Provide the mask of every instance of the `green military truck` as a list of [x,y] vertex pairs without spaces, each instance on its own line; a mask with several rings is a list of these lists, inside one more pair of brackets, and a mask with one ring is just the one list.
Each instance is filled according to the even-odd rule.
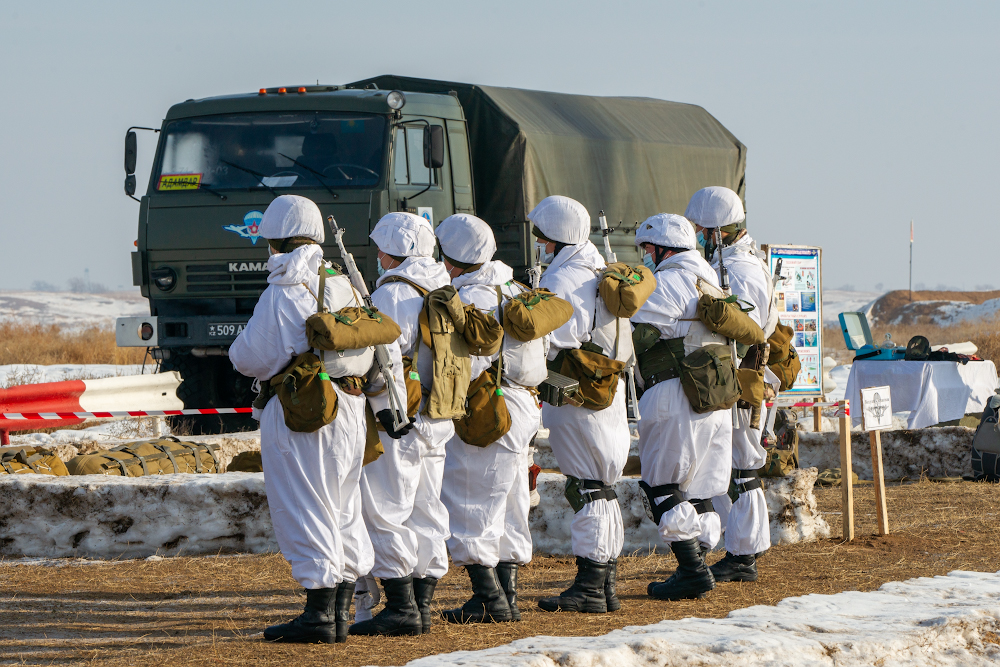
[[[118,345],[147,347],[165,370],[179,370],[184,380],[178,392],[188,408],[247,406],[252,399],[250,381],[234,372],[225,354],[247,321],[266,284],[267,243],[258,236],[258,225],[271,199],[283,193],[308,197],[346,229],[344,240],[368,279],[376,278],[376,249],[367,236],[380,217],[391,211],[409,211],[428,218],[435,225],[453,212],[473,213],[490,223],[497,237],[498,257],[524,276],[534,248],[526,215],[546,195],[563,194],[583,202],[594,218],[594,240],[600,242],[596,214],[603,209],[615,232],[610,235],[620,260],[639,261],[631,233],[640,221],[657,212],[683,212],[692,193],[703,186],[724,185],[744,195],[746,147],[701,107],[645,98],[592,97],[391,76],[382,76],[345,85],[267,88],[255,93],[186,100],[170,108],[160,128],[147,191],[139,200],[137,248],[132,255],[133,280],[150,302],[150,316],[117,320]],[[132,127],[126,135],[126,193],[135,198],[136,136]],[[196,432],[240,425],[217,417],[193,424]],[[329,234],[324,247],[328,259],[338,261],[338,251]]]

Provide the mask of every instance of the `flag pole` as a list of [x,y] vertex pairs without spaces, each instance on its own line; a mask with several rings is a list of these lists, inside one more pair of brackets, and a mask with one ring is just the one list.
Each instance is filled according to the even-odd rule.
[[911,218],[910,233],[910,254],[909,277],[909,299],[912,303],[912,284],[913,262],[913,243],[914,239],[913,232],[913,221]]

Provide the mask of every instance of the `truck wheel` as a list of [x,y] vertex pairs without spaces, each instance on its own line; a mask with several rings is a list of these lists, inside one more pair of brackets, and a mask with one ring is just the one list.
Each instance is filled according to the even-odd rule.
[[[236,372],[227,357],[208,357],[202,358],[174,352],[170,359],[162,360],[161,371],[178,371],[183,379],[176,393],[187,409],[234,407],[249,407],[255,397],[251,388],[252,380]],[[200,415],[168,418],[171,430],[178,434],[204,435],[253,430],[258,429],[258,423],[248,415]]]

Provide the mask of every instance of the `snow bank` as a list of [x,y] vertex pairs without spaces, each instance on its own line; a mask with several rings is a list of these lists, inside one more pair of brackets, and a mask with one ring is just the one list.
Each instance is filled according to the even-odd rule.
[[[974,429],[963,427],[934,427],[924,429],[883,431],[881,435],[885,479],[919,478],[922,472],[930,477],[947,477],[971,475],[971,461],[970,452]],[[800,435],[799,454],[801,467],[840,468],[839,434],[835,432],[814,433],[803,431]],[[862,432],[852,432],[852,463],[854,472],[862,479],[873,479],[869,435]]]
[[[47,558],[89,557],[94,558],[142,557],[151,555],[210,554],[226,551],[256,553],[276,550],[264,486],[263,474],[227,473],[216,475],[163,475],[134,478],[96,476],[55,477],[36,475],[0,476],[0,556]],[[802,470],[786,480],[767,481],[766,495],[771,516],[772,541],[786,543],[827,537],[829,529],[818,515],[812,489],[817,471]],[[573,513],[563,495],[565,476],[545,472],[539,476],[538,489],[543,502],[528,515],[536,552],[571,556],[570,524]],[[616,486],[625,526],[625,552],[647,552],[661,544],[653,523],[646,518],[637,479],[625,479]]]
[[957,571],[945,576],[887,583],[874,592],[846,592],[833,595],[814,594],[786,599],[774,606],[756,606],[733,611],[724,619],[689,618],[643,626],[630,626],[599,637],[532,637],[491,649],[436,655],[409,662],[412,667],[492,667],[496,666],[551,667],[570,664],[574,667],[642,667],[762,665],[995,665],[1000,659],[1000,645],[993,642],[1000,617],[1000,575]]
[[[769,512],[772,544],[789,544],[829,537],[830,527],[818,512],[813,490],[818,471],[814,469],[795,470],[789,477],[780,479],[764,479],[765,495]],[[570,528],[573,512],[564,496],[565,476],[554,473],[541,473],[538,478],[537,488],[541,497],[541,503],[530,511],[529,520],[535,552],[556,555],[572,555]],[[647,517],[642,500],[642,492],[636,478],[626,478],[614,486],[622,512],[625,535],[624,554],[647,553],[657,547],[662,551],[664,546],[652,521]]]
[[0,291],[0,321],[17,321],[26,323],[47,325],[56,324],[65,329],[75,330],[93,326],[111,327],[118,316],[140,316],[150,314],[148,300],[138,292],[117,292],[101,294],[85,294],[65,292],[28,292]]
[[54,477],[41,475],[2,476],[0,482],[0,555],[50,558],[82,556],[96,558],[145,557],[150,555],[209,554],[221,551],[261,553],[277,550],[267,505],[262,473],[228,473],[215,475],[182,474],[132,478],[97,476]]

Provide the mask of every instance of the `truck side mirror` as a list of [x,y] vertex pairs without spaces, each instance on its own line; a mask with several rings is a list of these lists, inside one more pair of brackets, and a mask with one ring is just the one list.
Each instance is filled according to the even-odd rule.
[[134,174],[130,174],[126,176],[124,185],[124,189],[126,194],[131,197],[135,195],[134,194],[136,189],[136,178]]
[[423,160],[424,166],[431,169],[440,168],[444,165],[444,127],[437,125],[429,125],[424,128],[423,145]]
[[[135,131],[129,131],[126,136],[125,145],[125,157],[124,164],[126,175],[132,175],[135,173],[137,161],[137,139]],[[134,185],[133,190],[134,193]]]

